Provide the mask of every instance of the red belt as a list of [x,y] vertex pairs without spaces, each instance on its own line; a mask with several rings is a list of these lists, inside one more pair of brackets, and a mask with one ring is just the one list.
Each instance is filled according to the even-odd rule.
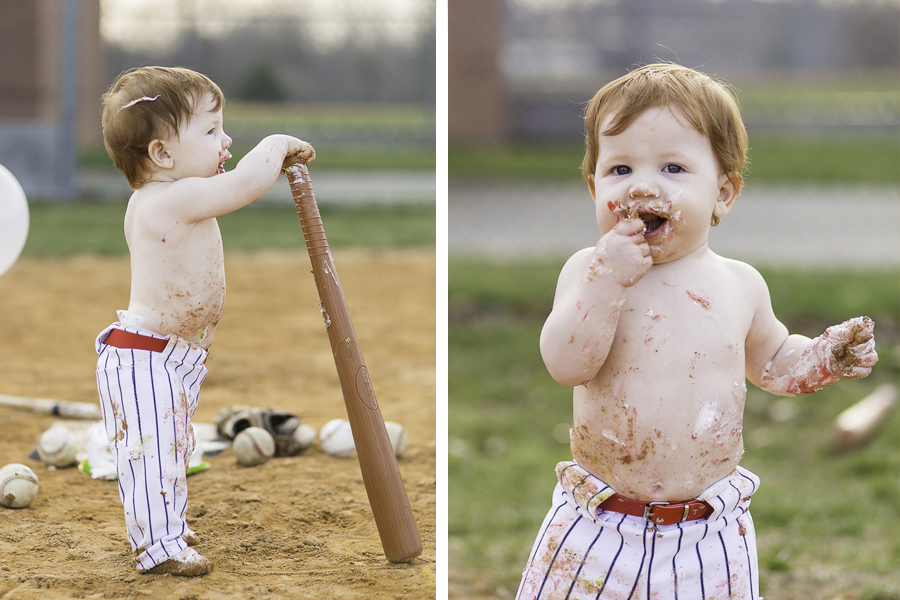
[[168,339],[163,339],[132,333],[118,329],[113,329],[103,341],[103,343],[116,347],[124,349],[133,349],[146,350],[156,352],[161,352],[168,346]]
[[704,501],[696,500],[675,503],[659,502],[643,502],[630,499],[615,493],[597,507],[606,510],[644,518],[658,525],[669,525],[686,521],[702,519],[713,512],[712,507]]

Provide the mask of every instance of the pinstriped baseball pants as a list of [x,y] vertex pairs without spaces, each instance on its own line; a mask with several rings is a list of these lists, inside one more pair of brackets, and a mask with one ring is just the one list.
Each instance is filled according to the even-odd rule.
[[642,518],[596,509],[599,504],[615,492],[610,487],[571,461],[557,465],[559,483],[554,490],[551,508],[539,532],[517,593],[517,600],[597,599],[602,600],[715,600],[724,599],[757,600],[759,592],[755,534],[748,510],[751,495],[758,489],[759,479],[740,466],[729,476],[707,488],[698,498],[707,501],[715,510],[708,518],[664,526],[656,526]]
[[208,351],[172,336],[163,352],[117,348],[101,342],[114,327],[158,339],[162,336],[115,323],[97,337],[97,382],[106,433],[117,468],[119,493],[124,507],[127,535],[132,547],[134,564],[138,570],[147,570],[184,550],[188,546],[181,536],[192,533],[185,520],[187,508],[186,467],[195,444],[191,422],[196,409],[200,387],[208,371],[204,364]]

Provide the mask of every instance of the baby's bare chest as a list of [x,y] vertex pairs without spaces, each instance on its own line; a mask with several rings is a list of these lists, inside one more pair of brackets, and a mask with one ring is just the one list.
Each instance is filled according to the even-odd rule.
[[642,281],[626,291],[626,298],[619,320],[617,330],[621,337],[636,338],[644,334],[663,335],[667,334],[701,338],[709,336],[714,339],[726,335],[746,335],[752,321],[751,307],[738,289],[703,279],[685,283],[671,283],[664,279]]
[[645,389],[649,386],[661,391],[668,387],[695,387],[704,383],[710,386],[731,385],[736,379],[742,381],[745,357],[745,343],[753,316],[746,300],[735,290],[709,282],[697,281],[686,284],[675,284],[664,280],[648,282],[655,285],[636,285],[628,290],[607,360],[597,375],[597,380]]

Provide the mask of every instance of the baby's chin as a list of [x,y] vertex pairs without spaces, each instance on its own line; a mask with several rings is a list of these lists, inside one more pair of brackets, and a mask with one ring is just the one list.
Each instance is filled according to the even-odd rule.
[[653,261],[653,264],[663,264],[670,261],[671,259],[667,252],[658,246],[650,246],[650,256]]

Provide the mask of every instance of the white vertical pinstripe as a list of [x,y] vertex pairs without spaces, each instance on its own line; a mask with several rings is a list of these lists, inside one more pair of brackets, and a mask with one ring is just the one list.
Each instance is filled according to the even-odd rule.
[[752,494],[758,488],[758,478],[740,467],[732,475],[708,488],[700,497],[713,505],[714,513],[707,519],[657,527],[641,518],[596,509],[598,490],[607,490],[609,486],[592,476],[587,480],[580,476],[581,469],[568,470],[568,463],[562,463],[557,470],[563,483],[557,486],[553,496],[553,507],[545,519],[534,545],[517,594],[519,600],[593,599],[632,600],[655,598],[714,600],[727,598],[755,600],[758,590],[755,533],[747,508]]
[[185,521],[187,502],[186,468],[194,443],[191,419],[196,409],[200,388],[206,374],[205,359],[208,351],[173,337],[163,352],[115,348],[101,343],[113,327],[157,338],[161,336],[132,328],[123,328],[117,323],[101,333],[97,340],[98,361],[97,372],[98,389],[110,449],[117,466],[119,492],[124,508],[127,534],[133,550],[135,567],[146,570],[184,550],[187,546],[181,536],[191,532]]

